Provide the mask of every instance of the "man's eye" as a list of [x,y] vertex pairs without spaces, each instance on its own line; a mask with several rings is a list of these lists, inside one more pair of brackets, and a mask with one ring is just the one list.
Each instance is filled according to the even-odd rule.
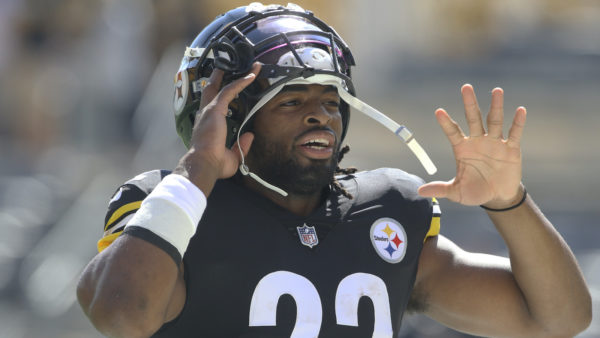
[[297,100],[287,100],[289,101],[285,101],[280,104],[280,106],[295,106],[299,104],[299,101]]
[[330,106],[337,107],[341,106],[339,105],[341,104],[337,101],[327,101],[326,104]]

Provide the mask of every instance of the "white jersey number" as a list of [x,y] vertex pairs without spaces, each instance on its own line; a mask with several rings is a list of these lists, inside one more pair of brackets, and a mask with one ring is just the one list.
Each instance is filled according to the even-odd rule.
[[[320,331],[322,319],[322,305],[320,297],[314,285],[306,277],[287,271],[278,271],[269,274],[261,279],[256,287],[252,297],[250,308],[249,326],[275,326],[277,305],[280,297],[285,294],[291,295],[296,303],[297,313],[295,325],[290,338],[310,338],[317,337]],[[377,276],[364,273],[354,273],[344,278],[339,284],[336,292],[335,303],[336,321],[338,325],[358,326],[358,304],[361,297],[365,296],[370,298],[373,304],[374,312],[374,338],[393,338],[393,333],[388,293],[384,282]]]

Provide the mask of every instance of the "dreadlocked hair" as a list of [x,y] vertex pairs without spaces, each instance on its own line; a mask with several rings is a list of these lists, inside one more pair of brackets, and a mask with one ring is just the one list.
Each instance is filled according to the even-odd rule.
[[338,164],[336,168],[334,173],[334,177],[332,182],[332,186],[335,191],[341,194],[349,199],[353,199],[353,195],[348,192],[338,181],[335,177],[335,175],[351,175],[357,172],[357,169],[353,167],[345,168],[340,168],[339,164],[342,160],[345,154],[346,154],[350,151],[350,147],[346,144],[340,151],[338,155]]

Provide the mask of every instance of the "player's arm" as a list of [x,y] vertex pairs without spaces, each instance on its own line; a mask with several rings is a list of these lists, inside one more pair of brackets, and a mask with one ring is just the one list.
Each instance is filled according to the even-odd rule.
[[185,301],[185,285],[183,281],[183,269],[178,267],[170,255],[160,248],[143,239],[127,235],[121,235],[108,247],[93,258],[83,271],[77,289],[77,294],[80,305],[95,327],[102,333],[110,337],[148,337],[166,322],[176,317],[181,310]]
[[509,259],[465,252],[443,237],[428,239],[421,256],[413,300],[419,303],[426,314],[453,328],[484,336],[546,337],[573,336],[587,327],[591,320],[591,298],[584,279],[573,254],[559,234],[536,206],[530,196],[526,196],[521,182],[521,164],[520,141],[526,113],[523,107],[518,108],[507,140],[502,137],[503,108],[503,92],[498,88],[492,92],[492,102],[487,121],[488,129],[486,133],[472,87],[466,84],[462,89],[470,135],[466,137],[459,127],[442,108],[435,112],[439,122],[452,145],[457,163],[457,176],[449,182],[433,182],[420,187],[421,195],[443,197],[467,205],[482,205],[499,210],[518,205],[510,210],[487,212],[508,247]]
[[[188,204],[188,211],[195,212],[193,203],[182,199],[173,212],[172,201],[181,198],[170,193],[169,189],[189,183],[206,196],[210,194],[217,179],[230,177],[236,172],[240,156],[236,146],[231,149],[225,148],[226,128],[225,117],[228,105],[243,88],[253,81],[261,66],[256,64],[249,75],[233,82],[219,90],[223,72],[216,69],[211,76],[210,82],[203,92],[200,112],[196,119],[190,149],[182,158],[173,174],[182,175],[169,187],[163,185],[165,178],[144,201],[121,235],[89,263],[82,273],[77,290],[78,299],[84,311],[96,328],[105,335],[112,337],[149,337],[166,322],[177,317],[185,303],[185,286],[181,261],[187,242],[182,244],[180,230],[182,224],[188,222],[188,214],[181,215],[177,208]],[[247,153],[252,140],[252,135],[246,134],[240,138],[241,148]],[[161,191],[169,201],[165,202],[159,198],[152,198],[154,194]],[[193,233],[186,235],[188,242]],[[190,222],[193,227],[198,223]]]
[[[509,230],[500,230],[505,226],[497,225],[509,248],[510,259],[485,254],[465,252],[443,236],[430,238],[425,244],[419,265],[419,274],[415,287],[413,300],[424,313],[449,327],[476,335],[485,336],[530,337],[571,337],[586,328],[591,320],[590,297],[574,258],[564,241],[547,221],[524,222],[521,218],[506,225]],[[514,214],[537,213],[534,203],[530,201]]]

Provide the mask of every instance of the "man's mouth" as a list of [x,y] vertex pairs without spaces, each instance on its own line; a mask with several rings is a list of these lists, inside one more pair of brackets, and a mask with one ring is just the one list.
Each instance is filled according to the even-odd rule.
[[316,139],[312,139],[302,144],[303,147],[306,147],[316,149],[321,149],[329,147],[330,143],[327,139],[317,138]]
[[332,131],[324,130],[317,130],[308,132],[301,137],[297,145],[303,155],[312,159],[328,159],[333,153],[333,149],[335,142],[335,137]]

